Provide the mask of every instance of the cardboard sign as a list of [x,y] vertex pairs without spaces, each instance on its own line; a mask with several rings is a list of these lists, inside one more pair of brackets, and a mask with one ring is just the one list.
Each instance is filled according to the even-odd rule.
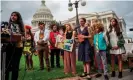
[[58,49],[63,49],[63,44],[64,44],[63,40],[63,36],[59,35],[57,35],[56,38],[56,42],[55,47],[60,48]]
[[72,52],[73,48],[74,40],[72,39],[65,39],[64,41],[63,36],[59,35],[57,35],[56,40],[55,48],[56,47],[60,49],[61,49]]
[[64,45],[63,50],[69,51],[72,52],[73,48],[74,40],[72,39],[65,39],[64,41]]

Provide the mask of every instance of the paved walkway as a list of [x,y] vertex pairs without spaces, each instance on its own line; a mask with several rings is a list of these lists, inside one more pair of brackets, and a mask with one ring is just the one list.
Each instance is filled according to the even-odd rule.
[[[116,77],[112,78],[109,74],[109,80],[133,80],[133,72],[131,72],[127,69],[128,70],[124,70],[123,73],[123,78],[122,79],[118,79],[117,74],[118,76],[118,72],[116,73]],[[59,80],[88,80],[87,77],[82,78],[77,76],[77,77],[66,78],[62,79],[56,79]],[[95,74],[90,76],[92,76],[92,79],[90,80],[104,80],[104,77],[103,76],[99,78],[95,78]]]

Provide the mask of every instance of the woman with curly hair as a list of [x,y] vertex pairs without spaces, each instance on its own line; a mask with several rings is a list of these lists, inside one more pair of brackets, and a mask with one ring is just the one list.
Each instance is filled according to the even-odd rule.
[[56,38],[59,33],[58,28],[56,24],[54,24],[51,26],[52,32],[51,30],[49,39],[50,43],[50,47],[51,53],[50,52],[51,58],[51,68],[54,68],[55,67],[54,64],[54,57],[56,54],[56,67],[58,68],[60,68],[60,49],[59,49],[55,47],[56,39]]
[[97,73],[96,77],[99,76],[100,77],[102,72],[101,63],[101,59],[102,61],[103,68],[104,70],[104,74],[105,80],[109,80],[107,73],[108,73],[107,64],[106,51],[108,43],[107,37],[105,31],[104,33],[104,28],[102,24],[100,23],[98,23],[97,26],[96,30],[96,34],[94,36],[94,41],[93,39],[95,50],[96,59],[98,67],[98,75]]

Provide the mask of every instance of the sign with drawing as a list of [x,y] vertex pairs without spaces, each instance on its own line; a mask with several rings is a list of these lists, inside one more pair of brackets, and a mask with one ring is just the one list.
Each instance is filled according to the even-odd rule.
[[72,52],[73,48],[74,40],[72,39],[65,39],[64,41],[63,36],[59,35],[57,35],[56,40],[55,48],[56,47],[60,49],[61,49]]
[[63,48],[64,50],[72,52],[73,48],[74,40],[72,39],[65,39],[64,42],[64,47]]

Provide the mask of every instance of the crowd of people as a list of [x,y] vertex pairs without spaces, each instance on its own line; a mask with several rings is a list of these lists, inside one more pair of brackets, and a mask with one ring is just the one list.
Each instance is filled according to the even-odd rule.
[[[64,66],[64,74],[67,74],[72,73],[73,75],[77,75],[76,68],[76,55],[78,59],[78,61],[83,61],[83,73],[79,76],[82,77],[88,76],[90,79],[91,77],[91,67],[93,67],[97,66],[98,73],[97,73],[96,77],[100,77],[102,75],[102,71],[104,71],[104,78],[105,80],[109,80],[108,73],[107,56],[107,52],[108,50],[111,56],[111,68],[112,74],[111,72],[111,77],[115,77],[116,76],[115,69],[115,56],[119,57],[118,58],[118,65],[119,73],[118,78],[122,78],[122,71],[123,67],[122,62],[122,54],[125,53],[124,44],[124,39],[118,22],[117,19],[113,18],[110,20],[110,24],[107,30],[104,30],[104,25],[98,20],[93,20],[92,25],[88,23],[87,23],[85,18],[81,18],[79,19],[80,25],[81,26],[73,30],[73,27],[68,23],[64,25],[65,29],[62,27],[57,26],[59,25],[53,24],[50,26],[51,30],[50,31],[46,29],[45,28],[45,23],[41,22],[38,23],[38,26],[39,30],[33,35],[31,31],[31,27],[27,25],[24,26],[23,21],[19,12],[12,12],[10,17],[9,24],[9,29],[11,29],[13,35],[14,34],[21,34],[22,38],[22,40],[18,42],[11,43],[7,46],[7,50],[6,50],[8,55],[6,57],[6,80],[10,79],[9,78],[9,72],[12,71],[12,80],[17,80],[18,78],[19,64],[22,53],[25,55],[27,67],[27,70],[32,70],[33,68],[33,62],[32,57],[34,52],[39,58],[40,66],[40,70],[44,70],[44,60],[42,59],[45,59],[46,66],[47,72],[51,71],[52,70],[50,69],[55,67],[54,58],[56,55],[56,67],[58,68],[62,67],[60,65],[60,56],[61,54]],[[72,52],[66,51],[62,49],[55,47],[57,34],[63,36],[63,40],[68,39],[72,39],[76,41],[73,44],[73,48]],[[76,54],[76,48],[78,47],[78,54]],[[49,58],[50,55],[50,60]],[[78,46],[77,45],[78,42]]]

